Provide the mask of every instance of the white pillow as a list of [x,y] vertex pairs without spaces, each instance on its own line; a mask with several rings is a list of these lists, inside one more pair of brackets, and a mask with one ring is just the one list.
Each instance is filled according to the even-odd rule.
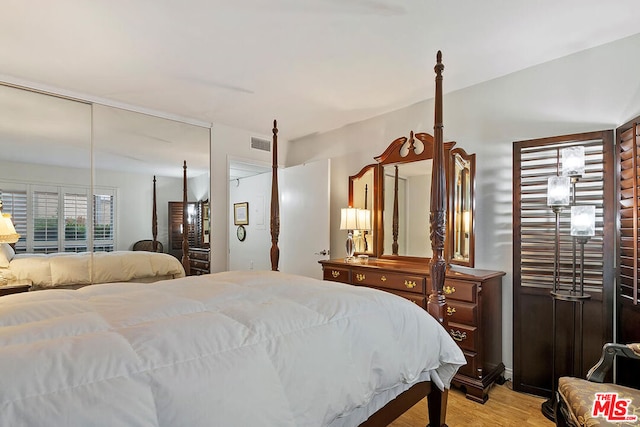
[[13,248],[7,243],[1,243],[0,246],[0,267],[5,268],[9,267],[9,263],[13,258],[15,254],[15,252]]

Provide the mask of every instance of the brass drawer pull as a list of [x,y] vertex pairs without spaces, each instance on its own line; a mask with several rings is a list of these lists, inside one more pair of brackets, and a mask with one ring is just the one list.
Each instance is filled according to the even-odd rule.
[[447,313],[450,317],[451,316],[455,313],[456,313],[456,309],[448,306],[447,309]]
[[463,332],[451,330],[450,333],[453,339],[456,341],[460,342],[466,339],[467,337],[466,332]]
[[382,276],[380,280],[383,282],[386,282],[387,279],[386,276]]
[[451,294],[455,293],[456,290],[455,287],[445,286],[443,289],[444,293],[447,294]]
[[417,286],[417,285],[415,281],[405,280],[405,282],[404,283],[407,288],[411,289]]
[[340,276],[340,272],[338,271],[332,270],[331,275],[332,273],[333,278],[336,278]]
[[356,275],[356,280],[360,282],[365,280],[365,275],[360,273],[359,273],[357,274]]

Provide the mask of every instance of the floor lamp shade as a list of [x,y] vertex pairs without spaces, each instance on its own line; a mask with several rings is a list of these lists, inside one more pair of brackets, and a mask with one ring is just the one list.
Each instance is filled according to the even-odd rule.
[[575,177],[582,177],[585,172],[585,150],[583,146],[578,146],[574,147],[569,147],[562,149],[561,153],[562,167],[562,173],[564,176]]
[[578,237],[590,237],[595,235],[595,218],[596,214],[595,210],[595,206],[571,206],[571,235]]
[[567,206],[570,204],[571,189],[570,182],[570,178],[567,176],[553,176],[548,178],[547,197],[547,205],[552,207]]

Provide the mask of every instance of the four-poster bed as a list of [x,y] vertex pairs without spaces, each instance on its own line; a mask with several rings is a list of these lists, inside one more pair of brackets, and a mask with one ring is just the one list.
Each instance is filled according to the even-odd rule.
[[[445,425],[448,384],[465,360],[460,350],[443,327],[445,304],[443,292],[445,198],[439,188],[444,188],[444,167],[441,160],[434,160],[432,218],[432,289],[428,303],[430,316],[411,302],[379,290],[322,281],[278,272],[279,209],[277,175],[277,126],[274,120],[273,171],[271,209],[271,272],[224,272],[147,284],[121,283],[90,286],[78,290],[21,294],[0,298],[0,378],[12,386],[0,388],[0,425],[82,425],[171,426],[175,425],[384,426],[427,395],[431,427]],[[441,114],[441,57],[438,52],[436,88],[436,150],[442,151]],[[183,251],[188,253],[188,241],[183,241]],[[184,194],[186,199],[186,163]]]

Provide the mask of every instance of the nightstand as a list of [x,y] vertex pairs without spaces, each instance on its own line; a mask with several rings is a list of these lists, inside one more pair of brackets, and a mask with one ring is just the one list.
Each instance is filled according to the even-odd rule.
[[0,285],[0,297],[2,296],[29,291],[32,284],[30,280],[15,280],[13,281],[8,281],[7,284]]

